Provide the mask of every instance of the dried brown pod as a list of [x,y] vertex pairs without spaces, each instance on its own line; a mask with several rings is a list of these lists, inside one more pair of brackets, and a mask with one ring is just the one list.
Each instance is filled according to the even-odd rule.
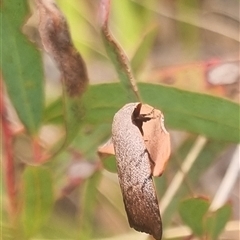
[[148,105],[143,105],[140,103],[129,103],[119,110],[114,117],[112,127],[112,138],[109,142],[99,149],[100,154],[116,154],[118,175],[124,203],[130,226],[139,231],[151,234],[156,240],[160,240],[162,236],[162,226],[157,197],[152,179],[152,175],[159,176],[163,173],[165,166],[170,154],[170,141],[169,134],[166,130],[163,123],[163,114],[159,111]]
[[53,0],[36,0],[40,20],[39,23],[39,31],[44,48],[55,60],[62,74],[63,78],[63,82],[67,93],[70,97],[81,96],[85,90],[87,86],[88,82],[88,77],[86,67],[84,61],[79,53],[75,48],[73,44],[65,17],[63,15]]

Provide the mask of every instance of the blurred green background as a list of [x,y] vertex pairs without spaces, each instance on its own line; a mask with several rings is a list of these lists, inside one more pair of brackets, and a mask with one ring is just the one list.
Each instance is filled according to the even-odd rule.
[[[164,239],[186,239],[191,233],[201,239],[206,232],[209,239],[239,239],[239,169],[239,163],[234,156],[240,152],[237,146],[239,140],[239,0],[217,0],[112,0],[109,23],[109,28],[129,59],[133,73],[139,83],[140,92],[145,102],[163,110],[165,117],[165,125],[171,134],[172,154],[163,177],[154,179],[162,213],[164,234]],[[91,86],[83,100],[86,105],[86,116],[76,132],[76,137],[69,146],[47,162],[36,166],[34,160],[36,134],[42,152],[56,147],[64,134],[64,125],[60,100],[62,96],[60,75],[53,60],[42,50],[34,63],[41,65],[37,61],[43,60],[45,84],[39,87],[44,95],[39,94],[42,116],[34,134],[22,131],[22,126],[14,109],[19,113],[24,107],[17,92],[13,100],[11,92],[15,83],[7,79],[12,77],[7,73],[15,71],[15,66],[5,66],[4,61],[8,51],[16,51],[8,41],[15,31],[3,21],[4,27],[2,32],[3,46],[7,51],[3,50],[2,71],[7,91],[4,92],[4,104],[12,134],[8,145],[9,135],[4,132],[1,189],[1,219],[2,239],[112,239],[148,239],[147,235],[136,232],[129,228],[119,187],[114,158],[100,162],[96,149],[110,138],[111,130],[111,120],[115,111],[128,100],[117,83],[119,79],[110,60],[107,55],[100,35],[99,16],[99,1],[73,0],[55,0],[67,19],[74,44],[86,62]],[[24,26],[24,20],[29,17],[27,7],[20,22],[17,18],[17,12],[13,8],[9,10],[9,24],[16,22],[26,35],[36,44],[34,49],[42,49],[41,42],[37,29],[38,19],[34,3],[29,1],[32,16]],[[11,213],[11,198],[8,189],[9,178],[15,180],[18,191],[15,197],[18,206],[15,213]],[[187,211],[193,205],[200,209],[201,219],[189,224],[189,219],[196,218],[199,213]],[[14,161],[13,173],[6,172],[7,160],[10,152]],[[229,171],[228,184],[221,190],[223,176]],[[187,201],[187,208],[183,201],[191,197],[198,197],[194,203]],[[16,49],[21,48],[20,37],[16,37]],[[27,59],[27,55],[18,51],[13,56],[22,56]],[[3,0],[2,13],[7,12]],[[222,210],[214,213],[216,209],[223,206]],[[24,86],[20,84],[19,89],[24,91]],[[28,122],[24,122],[20,117],[25,128]],[[221,198],[215,194],[220,191]],[[20,103],[18,107],[13,101]],[[3,124],[3,132],[7,126]],[[205,218],[211,216],[206,223]],[[201,230],[195,228],[199,224]],[[184,226],[190,226],[191,231]],[[210,222],[215,220],[215,225]]]

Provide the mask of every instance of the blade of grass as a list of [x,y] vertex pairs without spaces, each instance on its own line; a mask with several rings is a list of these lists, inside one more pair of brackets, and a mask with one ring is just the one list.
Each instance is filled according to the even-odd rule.
[[183,181],[184,177],[188,172],[192,166],[194,162],[197,158],[199,154],[203,148],[207,141],[207,139],[201,136],[199,136],[195,142],[195,143],[188,155],[184,161],[182,165],[180,170],[176,173],[172,181],[164,195],[161,200],[160,205],[161,212],[163,215],[165,211],[168,206],[172,200],[177,191],[181,185]]

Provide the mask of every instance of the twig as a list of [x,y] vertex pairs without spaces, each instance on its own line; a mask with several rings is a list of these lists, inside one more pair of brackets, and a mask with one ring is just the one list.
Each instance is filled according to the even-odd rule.
[[3,96],[2,81],[0,80],[0,111],[1,119],[2,119],[1,123],[1,127],[3,134],[5,158],[2,169],[4,169],[5,173],[6,189],[9,202],[9,216],[13,222],[15,219],[15,215],[17,212],[17,199],[16,184],[15,173],[14,160],[12,144],[12,137],[13,135],[6,117],[7,113],[6,108],[4,102]]
[[216,193],[210,206],[209,210],[214,211],[221,207],[226,202],[231,191],[236,181],[239,176],[240,168],[240,145],[238,145],[234,153],[230,164],[220,185]]
[[188,154],[182,165],[181,170],[178,171],[174,177],[170,185],[166,191],[160,203],[161,214],[162,213],[163,214],[170,203],[182,183],[184,179],[184,176],[188,173],[199,154],[201,152],[207,141],[206,137],[200,136],[196,139],[196,140],[194,145]]

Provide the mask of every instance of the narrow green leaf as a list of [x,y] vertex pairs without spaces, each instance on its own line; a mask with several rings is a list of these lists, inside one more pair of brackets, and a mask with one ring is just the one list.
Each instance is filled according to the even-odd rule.
[[81,99],[80,97],[76,98],[72,98],[68,96],[65,96],[64,99],[64,108],[65,106],[64,113],[64,119],[65,123],[66,133],[64,141],[64,146],[62,147],[67,147],[77,135],[79,131],[81,122],[82,121],[83,111],[81,108],[82,104],[81,103]]
[[[239,142],[240,140],[239,131],[240,133],[239,118],[240,106],[237,104],[225,99],[204,94],[196,93],[155,84],[139,83],[139,88],[145,103],[153,106],[163,111],[165,118],[165,123],[168,128],[183,130],[203,135],[210,138],[218,140],[234,142]],[[102,84],[90,86],[89,89],[83,97],[82,102],[83,109],[78,110],[84,111],[84,116],[82,120],[82,124],[91,124],[96,125],[104,123],[111,123],[115,112],[121,107],[129,101],[121,85],[116,83],[112,83],[110,84]],[[46,111],[46,116],[50,122],[52,117],[55,119],[57,115],[56,112],[51,116],[51,105]],[[58,116],[60,117],[62,113],[59,111]]]
[[104,168],[110,172],[117,173],[117,169],[116,160],[115,156],[110,156],[108,157],[102,161]]
[[[74,141],[71,145],[73,147],[75,146],[81,153],[89,159],[93,159],[96,158],[99,145],[101,145],[107,142],[111,136],[111,123],[107,124],[100,124],[96,126],[92,126],[88,124],[80,129],[78,136],[76,137]],[[104,168],[111,172],[117,172],[117,169],[115,156],[110,156],[106,158],[108,159],[103,159],[102,162]]]
[[58,98],[58,99],[54,101],[50,104],[49,105],[46,109],[44,115],[44,123],[59,124],[64,124],[63,113],[63,103],[62,98]]
[[229,204],[227,204],[217,210],[216,212],[211,213],[211,217],[210,215],[206,220],[206,226],[205,224],[206,230],[207,232],[210,238],[210,239],[215,240],[219,239],[219,236],[222,231],[223,231],[226,224],[230,218],[231,217],[232,209],[231,205]]
[[159,85],[142,83],[139,87],[144,102],[162,110],[165,115],[166,126],[176,129],[184,130],[195,133],[204,135],[211,138],[221,140],[236,142],[240,142],[240,131],[239,118],[240,106],[237,104],[222,98],[212,96],[205,94],[196,93],[169,87]]
[[46,110],[45,113],[44,123],[49,124],[49,123],[54,124],[58,124],[62,126],[65,130],[65,134],[54,147],[49,151],[55,156],[58,154],[67,147],[68,147],[71,142],[78,136],[80,129],[80,128],[83,123],[84,108],[81,102],[81,97],[73,98],[72,98],[66,95],[68,94],[64,94],[63,98],[60,98],[55,101],[51,104],[49,106]]
[[22,216],[21,214],[22,219],[22,223],[24,231],[24,235],[28,238],[34,235],[41,227],[47,219],[49,215],[53,205],[53,190],[51,174],[46,168],[38,166],[39,167],[28,166],[25,170],[23,177],[23,196]]
[[[139,87],[142,96],[145,102],[163,111],[165,115],[166,126],[172,128],[190,131],[191,132],[201,134],[211,138],[228,141],[239,142],[240,138],[239,134],[240,130],[239,121],[239,116],[240,106],[237,104],[224,99],[203,94],[195,93],[159,85],[140,83]],[[118,86],[117,84],[104,84],[92,86],[90,91],[86,94],[86,98],[88,105],[90,111],[86,111],[86,120],[92,122],[99,120],[100,121],[104,121],[109,116],[111,119],[116,110],[126,103],[124,94]],[[90,101],[95,98],[96,103]],[[92,115],[96,113],[97,119]],[[122,104],[116,105],[122,102]]]
[[29,42],[27,38],[21,33],[22,26],[28,14],[29,14],[27,1],[17,0],[5,0],[1,3],[2,29],[1,33],[2,45],[1,66],[4,79],[8,93],[20,119],[26,128],[31,134],[35,134],[40,126],[42,117],[44,103],[43,86],[43,73],[40,53],[33,44]]
[[82,127],[79,132],[78,136],[75,139],[71,145],[73,147],[75,146],[83,155],[89,159],[93,159],[95,158],[97,153],[97,148],[100,146],[98,145],[105,142],[110,138],[111,134],[111,124],[102,124],[94,126],[93,126],[86,124],[86,126]]
[[[83,123],[91,124],[95,125],[101,123],[111,122],[114,113],[125,103],[127,103],[127,97],[123,89],[120,84],[101,84],[89,86],[88,91],[84,95],[82,100],[83,102],[82,107],[82,111],[84,111],[84,116]],[[59,97],[59,99],[52,103],[46,108],[45,113],[45,119],[44,117],[46,123],[53,123],[57,120],[59,122],[61,117],[63,120],[63,106],[62,101]]]
[[203,199],[197,198],[193,198],[191,199],[187,199],[180,203],[179,210],[180,215],[182,219],[191,229],[195,235],[200,236],[200,237],[204,235],[204,231],[203,222],[205,214],[206,214],[209,207],[209,202]]

